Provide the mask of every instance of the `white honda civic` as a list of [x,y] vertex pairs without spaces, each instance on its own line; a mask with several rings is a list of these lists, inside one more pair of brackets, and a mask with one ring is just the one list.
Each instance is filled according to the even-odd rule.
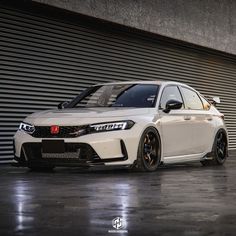
[[216,108],[213,101],[218,102],[216,97],[210,102],[199,93],[188,85],[175,82],[153,81],[140,81],[138,82],[126,82],[101,84],[90,87],[71,101],[59,104],[57,109],[38,112],[27,117],[20,125],[14,137],[15,159],[19,166],[26,166],[32,169],[44,168],[51,169],[57,166],[82,166],[86,167],[98,165],[113,166],[125,166],[144,171],[155,171],[159,165],[167,163],[176,163],[194,161],[200,161],[203,165],[210,164],[222,165],[225,161],[228,154],[228,138],[223,115]]

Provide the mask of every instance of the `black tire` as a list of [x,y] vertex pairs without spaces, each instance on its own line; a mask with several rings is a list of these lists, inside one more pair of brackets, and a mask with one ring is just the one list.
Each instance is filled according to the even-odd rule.
[[201,162],[203,166],[216,165],[223,165],[227,158],[228,154],[228,148],[227,135],[224,129],[220,129],[217,133],[215,137],[215,138],[212,150],[212,160],[207,160],[201,161]]
[[160,163],[161,155],[161,142],[160,137],[156,129],[152,127],[148,127],[143,133],[140,139],[139,145],[138,152],[137,160],[135,165],[135,169],[139,171],[143,171],[149,172],[156,171],[157,168]]
[[28,166],[28,167],[31,171],[38,172],[52,172],[55,167],[56,166]]

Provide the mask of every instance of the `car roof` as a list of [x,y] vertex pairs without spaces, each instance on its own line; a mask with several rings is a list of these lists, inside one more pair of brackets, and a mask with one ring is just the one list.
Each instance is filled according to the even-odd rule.
[[170,85],[168,84],[172,85],[174,84],[175,85],[181,85],[187,87],[196,91],[196,90],[186,84],[174,81],[167,81],[159,80],[149,81],[145,80],[143,81],[130,81],[118,82],[114,82],[98,84],[94,85],[95,86],[109,85],[126,84],[149,84],[166,85]]

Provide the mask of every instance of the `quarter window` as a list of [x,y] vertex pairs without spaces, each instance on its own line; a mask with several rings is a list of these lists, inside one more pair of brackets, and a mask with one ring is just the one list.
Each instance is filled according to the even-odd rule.
[[161,109],[165,109],[166,107],[166,105],[167,101],[171,100],[175,100],[179,101],[183,103],[183,101],[179,90],[177,86],[167,86],[164,90],[162,94],[162,95],[159,108]]
[[182,86],[182,91],[185,99],[186,101],[186,109],[198,110],[203,109],[203,105],[202,102],[199,97],[197,93],[190,89],[183,87]]
[[209,110],[211,105],[210,104],[203,96],[200,96],[203,104],[203,109],[205,110]]

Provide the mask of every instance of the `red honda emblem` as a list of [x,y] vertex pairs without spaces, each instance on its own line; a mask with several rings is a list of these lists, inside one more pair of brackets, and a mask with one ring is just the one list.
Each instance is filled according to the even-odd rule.
[[50,127],[50,130],[51,134],[58,134],[60,130],[60,127],[56,125],[54,125]]

